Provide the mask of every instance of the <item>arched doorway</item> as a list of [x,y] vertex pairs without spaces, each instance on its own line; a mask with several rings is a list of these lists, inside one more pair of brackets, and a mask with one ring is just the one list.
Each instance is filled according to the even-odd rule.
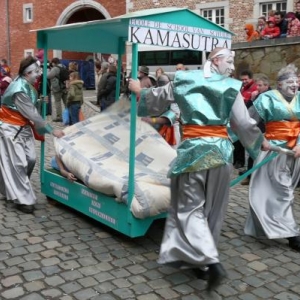
[[[107,10],[99,3],[95,1],[89,0],[79,0],[66,7],[58,19],[56,24],[57,26],[74,23],[84,22],[98,20],[107,19],[111,18],[111,17]],[[82,54],[75,53],[71,52],[64,52],[62,56],[62,51],[58,50],[53,50],[53,57],[63,58],[70,59],[82,59]],[[88,55],[93,55],[92,53]]]
[[[57,21],[56,25],[58,26],[68,24],[84,22],[107,19],[111,18],[107,10],[99,3],[95,1],[89,0],[78,0],[67,7],[61,14]],[[57,50],[53,50],[53,57],[57,57],[61,59],[62,63],[68,66],[70,61],[77,62],[79,71],[81,77],[84,81],[86,88],[91,89],[95,88],[94,63],[94,58],[95,54],[93,53],[72,52]]]

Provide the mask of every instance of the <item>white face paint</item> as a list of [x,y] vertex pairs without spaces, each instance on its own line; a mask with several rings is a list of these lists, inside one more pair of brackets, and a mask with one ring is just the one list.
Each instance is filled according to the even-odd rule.
[[26,74],[25,76],[28,82],[33,85],[41,75],[41,70],[40,68],[36,68],[36,69]]
[[287,97],[294,97],[298,90],[299,86],[299,82],[297,76],[291,76],[289,78],[279,82],[279,88],[282,94]]
[[223,75],[227,77],[228,77],[232,74],[235,69],[234,64],[234,59],[232,55],[227,55],[229,56],[219,57],[218,58],[217,63],[217,67],[219,74]]

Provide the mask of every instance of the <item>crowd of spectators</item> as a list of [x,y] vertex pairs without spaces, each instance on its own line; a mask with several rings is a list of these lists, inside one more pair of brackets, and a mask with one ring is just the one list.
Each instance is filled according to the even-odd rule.
[[253,24],[247,23],[244,28],[246,35],[246,42],[252,42],[256,40],[261,40],[277,38],[290,37],[295,37],[300,36],[300,0],[296,4],[296,12],[289,12],[285,13],[281,11],[269,11],[267,16],[260,16],[257,21],[256,28]]

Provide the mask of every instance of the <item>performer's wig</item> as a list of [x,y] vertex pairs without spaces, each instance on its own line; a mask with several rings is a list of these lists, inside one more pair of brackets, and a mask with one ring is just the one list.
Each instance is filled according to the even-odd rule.
[[22,76],[29,72],[34,70],[39,67],[39,64],[36,62],[39,61],[35,58],[31,56],[27,56],[29,57],[24,58],[20,63],[19,71],[18,72],[19,76]]
[[293,64],[290,64],[283,68],[278,72],[277,79],[278,82],[285,80],[291,77],[297,77],[297,72],[298,68]]

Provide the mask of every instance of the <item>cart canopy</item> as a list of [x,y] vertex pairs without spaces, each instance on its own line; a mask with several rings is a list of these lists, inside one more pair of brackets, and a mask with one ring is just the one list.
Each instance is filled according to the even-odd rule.
[[80,23],[76,23],[35,30],[37,33],[37,44],[38,48],[69,50],[81,52],[125,53],[125,41],[142,44],[182,48],[203,51],[210,51],[217,46],[230,48],[232,33],[224,28],[198,15],[189,9],[171,7],[173,8],[163,8],[143,10],[130,13],[109,19]]

